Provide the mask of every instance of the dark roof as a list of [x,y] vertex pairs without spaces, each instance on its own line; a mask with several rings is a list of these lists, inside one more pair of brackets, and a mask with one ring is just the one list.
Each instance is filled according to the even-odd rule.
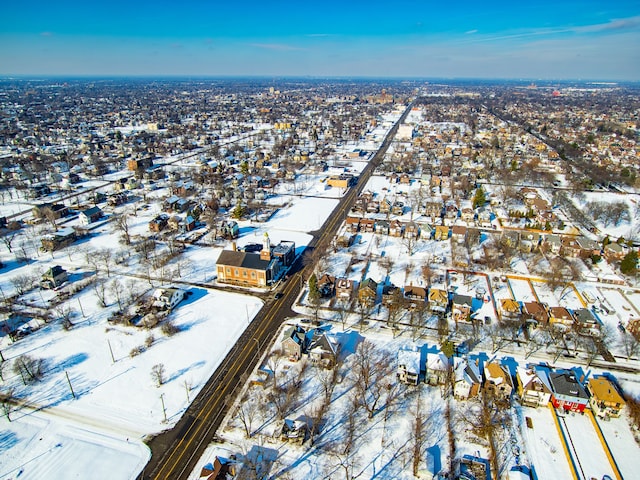
[[265,260],[261,259],[259,254],[253,253],[229,250],[223,250],[218,259],[215,265],[221,265],[246,268],[258,270],[267,270],[271,262],[270,260]]
[[362,282],[360,287],[361,289],[366,288],[368,288],[375,292],[377,291],[377,288],[378,284],[373,279],[369,278],[367,278]]
[[58,265],[56,265],[47,270],[44,274],[44,276],[49,276],[54,277],[63,273],[67,273],[65,269]]
[[590,310],[585,308],[582,308],[574,311],[574,317],[579,323],[583,323],[594,324],[598,322]]
[[472,306],[473,300],[471,296],[464,295],[455,293],[453,297],[453,303],[455,304]]
[[575,374],[570,371],[561,371],[559,372],[550,372],[548,376],[554,393],[577,398],[588,399],[589,397],[584,388],[576,378]]
[[102,214],[102,210],[99,207],[95,206],[93,207],[92,207],[83,211],[82,214],[83,214],[88,217],[98,214]]

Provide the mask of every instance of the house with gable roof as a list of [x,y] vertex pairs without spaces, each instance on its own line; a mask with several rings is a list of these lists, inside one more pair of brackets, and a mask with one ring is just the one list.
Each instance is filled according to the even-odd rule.
[[449,298],[448,293],[445,289],[431,288],[429,291],[429,297],[428,295],[430,311],[445,314],[449,306]]
[[423,371],[421,367],[421,353],[417,347],[415,348],[402,348],[398,351],[397,358],[397,376],[400,381],[408,385],[418,385]]
[[603,376],[599,376],[589,380],[587,384],[587,389],[590,394],[589,404],[594,414],[602,418],[619,417],[625,405],[625,402],[612,381]]
[[284,355],[288,356],[292,360],[300,360],[307,347],[307,333],[304,328],[298,325],[289,327],[285,330],[281,341],[281,345]]
[[510,397],[513,390],[513,384],[511,376],[507,368],[495,361],[491,361],[486,364],[484,368],[484,374],[485,378],[484,389],[494,398],[501,400],[508,400]]
[[523,405],[533,407],[544,406],[548,404],[551,398],[552,392],[547,375],[546,370],[533,367],[527,368],[518,366],[517,369],[517,391]]
[[360,285],[358,291],[358,299],[360,303],[365,304],[371,306],[375,305],[377,301],[377,293],[378,283],[370,278],[366,278]]
[[443,385],[445,384],[451,360],[443,353],[439,352],[437,353],[427,353],[425,369],[425,382],[431,385]]
[[459,400],[464,399],[468,399],[476,396],[480,389],[482,382],[482,376],[477,362],[470,361],[459,357],[454,357],[454,397]]
[[325,368],[331,368],[335,365],[339,351],[340,344],[338,340],[335,336],[318,329],[314,329],[308,346],[306,351],[312,363],[323,366]]
[[549,381],[552,390],[552,394],[551,401],[555,409],[563,409],[569,411],[574,411],[582,413],[586,407],[589,401],[589,397],[585,389],[572,370],[561,370],[548,373]]
[[501,320],[506,321],[520,321],[521,317],[521,308],[519,302],[511,298],[500,299],[500,307],[499,311]]

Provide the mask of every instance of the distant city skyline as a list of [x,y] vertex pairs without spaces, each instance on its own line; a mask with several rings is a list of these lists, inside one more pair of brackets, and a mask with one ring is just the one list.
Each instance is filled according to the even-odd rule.
[[522,2],[507,1],[442,3],[423,0],[376,1],[270,2],[232,2],[190,1],[185,4],[167,1],[55,2],[35,0],[26,5],[15,2],[3,4],[4,21],[0,31],[0,75],[139,76],[272,76],[551,79],[640,81],[640,5],[637,0],[608,2],[585,0]]

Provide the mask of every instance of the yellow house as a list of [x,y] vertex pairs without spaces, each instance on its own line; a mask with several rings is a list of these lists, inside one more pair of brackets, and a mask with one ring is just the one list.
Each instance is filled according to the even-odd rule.
[[447,240],[449,236],[449,227],[447,226],[437,225],[435,228],[435,240],[439,241],[442,240]]
[[625,404],[624,400],[617,390],[615,386],[611,381],[604,377],[599,377],[595,378],[591,378],[588,383],[587,388],[591,395],[589,402],[592,410],[594,414],[602,418],[613,417],[619,417],[622,409]]
[[501,299],[500,304],[500,314],[502,319],[507,320],[519,320],[521,312],[520,305],[516,300],[509,298]]
[[333,176],[330,176],[327,180],[327,185],[337,188],[346,188],[349,186],[349,182],[351,177],[343,175],[337,175]]

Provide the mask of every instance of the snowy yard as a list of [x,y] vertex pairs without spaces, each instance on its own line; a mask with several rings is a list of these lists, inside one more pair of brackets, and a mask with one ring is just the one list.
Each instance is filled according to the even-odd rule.
[[605,474],[615,479],[614,470],[610,464],[600,440],[588,415],[572,414],[566,414],[560,418],[560,423],[568,442],[569,450],[576,464],[578,472],[582,479],[587,480],[594,478],[602,479]]
[[607,421],[597,420],[605,440],[609,446],[610,450],[623,478],[636,478],[640,465],[640,447],[636,441],[629,425],[629,418],[624,412],[620,418],[613,418]]
[[[323,369],[310,363],[306,358],[296,363],[272,353],[263,363],[262,370],[272,372],[264,382],[248,386],[219,435],[223,442],[210,445],[189,478],[197,479],[202,466],[214,461],[216,454],[228,458],[233,454],[242,462],[253,449],[262,449],[274,459],[266,468],[271,475],[295,478],[344,478],[345,469],[364,478],[401,479],[416,478],[411,474],[415,452],[419,450],[418,471],[435,473],[449,467],[449,440],[445,409],[449,401],[461,433],[456,434],[457,459],[464,454],[480,454],[486,458],[487,449],[461,420],[467,417],[468,402],[442,399],[442,387],[431,387],[422,383],[415,388],[398,383],[395,375],[397,350],[402,346],[416,345],[423,353],[438,351],[435,345],[413,344],[404,339],[392,339],[386,334],[363,335],[352,330],[342,331],[331,328],[329,332],[342,344],[342,359],[335,371]],[[301,420],[309,429],[323,403],[323,398],[331,398],[322,419],[320,431],[303,445],[284,441],[279,437],[283,419]],[[372,348],[372,381],[365,389],[359,372],[367,360],[361,353],[365,344]],[[415,419],[420,417],[422,424],[421,441],[416,441]],[[256,467],[250,462],[249,468]]]
[[[555,424],[552,413],[547,407],[532,408],[528,407],[519,407],[521,417],[520,430],[524,441],[522,451],[523,455],[529,459],[531,465],[535,468],[538,478],[543,479],[568,479],[572,478],[572,471],[567,459],[563,445]],[[528,428],[525,420],[528,416],[531,420],[532,428]]]

